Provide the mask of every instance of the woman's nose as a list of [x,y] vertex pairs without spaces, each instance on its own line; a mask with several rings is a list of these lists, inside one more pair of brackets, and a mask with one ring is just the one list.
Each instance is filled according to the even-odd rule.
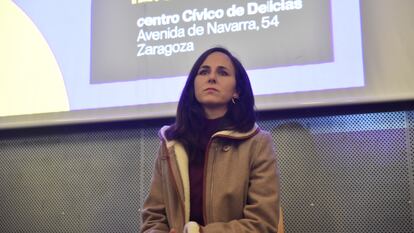
[[217,79],[217,78],[215,73],[210,73],[212,74],[209,74],[208,78],[208,82],[211,83],[216,83]]

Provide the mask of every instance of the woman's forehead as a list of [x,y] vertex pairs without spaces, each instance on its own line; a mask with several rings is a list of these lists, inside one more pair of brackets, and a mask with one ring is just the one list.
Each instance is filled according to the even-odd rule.
[[221,52],[214,52],[207,56],[207,57],[202,64],[202,66],[204,65],[225,66],[223,67],[233,68],[233,65],[231,59],[225,54]]

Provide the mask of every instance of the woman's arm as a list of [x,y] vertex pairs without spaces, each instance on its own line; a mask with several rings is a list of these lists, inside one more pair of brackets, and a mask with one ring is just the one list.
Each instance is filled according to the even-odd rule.
[[151,184],[149,193],[144,203],[142,215],[143,222],[141,228],[142,233],[159,233],[163,232],[167,233],[170,232],[166,215],[165,206],[163,196],[163,189],[161,168],[160,159],[162,155],[164,148],[162,144],[158,151],[158,155],[155,164],[153,172]]

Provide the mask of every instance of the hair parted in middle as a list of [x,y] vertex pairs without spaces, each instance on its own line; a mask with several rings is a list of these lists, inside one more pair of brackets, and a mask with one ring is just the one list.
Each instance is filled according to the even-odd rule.
[[203,107],[196,98],[195,93],[194,82],[200,68],[200,67],[209,55],[215,52],[219,52],[228,56],[232,63],[235,69],[236,89],[239,97],[235,100],[235,104],[230,100],[228,104],[228,109],[225,116],[229,122],[228,130],[229,129],[235,130],[241,132],[247,132],[254,126],[256,119],[254,108],[254,97],[249,78],[245,69],[239,60],[228,50],[222,47],[214,47],[207,50],[198,57],[191,69],[184,87],[181,94],[178,104],[175,123],[166,131],[166,135],[167,139],[172,140],[172,139],[180,141],[188,149],[192,145],[196,145],[199,135],[203,133],[203,124],[205,117],[205,113]]

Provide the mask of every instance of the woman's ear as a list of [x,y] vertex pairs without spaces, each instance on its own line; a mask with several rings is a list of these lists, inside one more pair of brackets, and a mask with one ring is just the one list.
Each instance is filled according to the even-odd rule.
[[239,93],[237,92],[235,92],[232,97],[236,99],[240,98],[239,97]]

